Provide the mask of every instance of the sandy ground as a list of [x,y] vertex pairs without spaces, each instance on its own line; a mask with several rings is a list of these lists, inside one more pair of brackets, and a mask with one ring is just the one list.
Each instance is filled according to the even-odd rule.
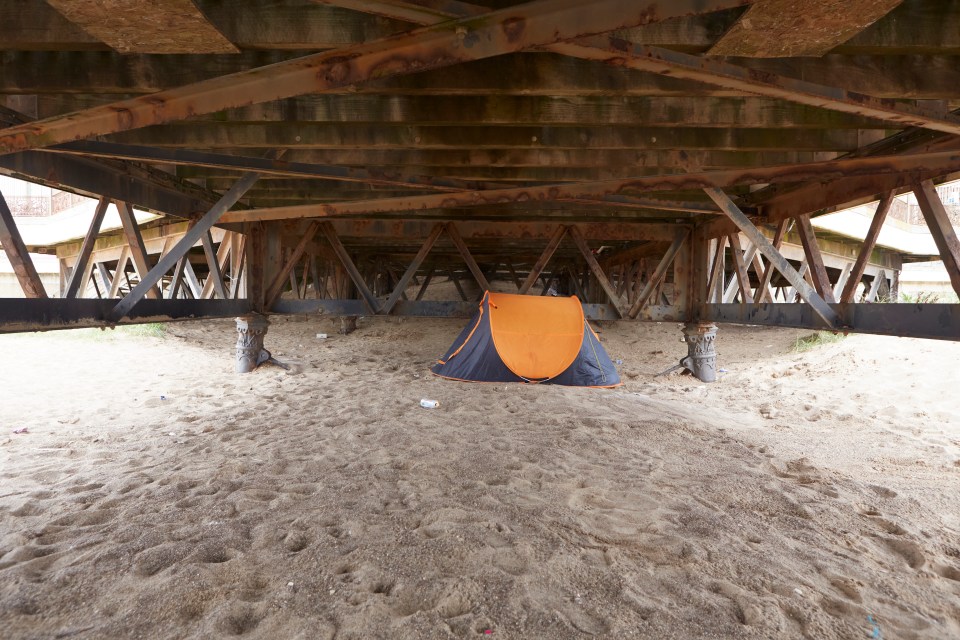
[[[0,376],[0,633],[3,638],[434,638],[488,636],[496,638],[959,638],[960,634],[960,420],[956,369],[960,344],[860,336],[798,354],[791,349],[800,331],[722,327],[718,343],[723,379],[710,386],[682,376],[653,377],[685,353],[676,324],[605,326],[603,340],[613,359],[621,359],[626,386],[613,390],[456,383],[433,378],[426,369],[460,331],[461,321],[362,321],[356,334],[339,336],[331,319],[280,318],[266,340],[278,358],[295,364],[290,373],[270,366],[244,376],[233,374],[233,321],[172,325],[164,339],[95,331],[0,337],[6,364]],[[421,409],[420,398],[440,399],[440,409]]]

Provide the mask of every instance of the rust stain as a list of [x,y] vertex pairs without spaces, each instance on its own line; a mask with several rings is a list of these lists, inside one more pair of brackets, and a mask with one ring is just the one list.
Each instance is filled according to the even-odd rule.
[[526,28],[526,20],[522,17],[510,17],[503,21],[501,26],[508,42],[515,44],[520,41]]

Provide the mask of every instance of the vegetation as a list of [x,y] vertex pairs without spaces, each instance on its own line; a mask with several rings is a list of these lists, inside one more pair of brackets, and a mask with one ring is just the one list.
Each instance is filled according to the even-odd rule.
[[844,339],[846,335],[837,332],[825,331],[817,331],[817,332],[797,338],[794,347],[794,352],[804,352],[822,346],[838,342]]

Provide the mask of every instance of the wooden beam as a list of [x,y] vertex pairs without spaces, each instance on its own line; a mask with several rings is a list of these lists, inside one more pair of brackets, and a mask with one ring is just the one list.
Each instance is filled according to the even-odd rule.
[[201,295],[202,300],[211,298],[214,292],[222,299],[228,299],[227,293],[223,280],[223,270],[229,258],[230,243],[224,237],[215,253],[213,246],[213,240],[209,230],[200,236],[208,267],[208,277],[204,283]]
[[[281,269],[267,289],[265,306],[269,309],[279,300],[285,285],[289,277],[294,276],[294,269],[303,256],[308,246],[313,240],[320,228],[320,222],[315,221],[311,223]],[[294,287],[295,292],[301,297],[298,290]],[[307,277],[306,271],[304,277],[305,281]]]
[[121,284],[125,278],[124,277],[126,266],[130,258],[130,249],[129,245],[124,245],[121,250],[113,276],[107,298],[116,298],[119,293]]
[[[150,271],[149,259],[135,215],[131,206],[126,202],[115,202],[123,228],[124,235],[130,250],[130,256],[140,279],[144,279]],[[150,286],[145,295],[152,299],[158,299],[162,297],[157,286]]]
[[673,242],[667,250],[638,296],[637,296],[627,314],[631,319],[635,319],[643,307],[658,288],[660,284],[681,248],[688,234],[678,232],[675,236]]
[[960,296],[960,240],[932,182],[928,180],[914,185],[913,190],[916,196],[922,213],[935,242],[955,292]]
[[319,229],[324,235],[352,281],[361,295],[364,302],[371,313],[375,315],[379,306],[376,298],[370,290],[356,266],[343,245],[332,224],[328,222],[322,222]]
[[546,266],[559,246],[564,236],[567,232],[567,226],[559,225],[549,239],[547,244],[542,253],[531,269],[527,277],[518,289],[518,294],[523,295],[527,294],[537,281]]
[[85,237],[63,296],[65,298],[73,298],[77,297],[81,287],[86,285],[87,266],[108,207],[111,201],[105,197],[101,197],[96,208],[87,233]]
[[[419,268],[441,234],[444,230],[444,225],[437,223],[404,273],[396,282],[390,296],[378,312],[384,315],[389,315],[395,304],[397,303]],[[425,283],[420,289],[425,291]],[[432,276],[432,270],[428,278]],[[420,299],[419,294],[417,299]]]
[[812,0],[801,4],[791,0],[767,0],[750,7],[708,52],[710,56],[783,58],[811,56],[819,57],[861,32],[899,5],[903,0],[847,0],[841,4],[831,0]]
[[758,249],[765,258],[776,266],[783,276],[787,279],[800,295],[829,326],[838,328],[839,319],[836,313],[802,277],[736,205],[722,190],[713,188],[704,190]]
[[849,303],[854,301],[854,297],[872,253],[876,245],[879,234],[894,199],[894,192],[890,191],[879,201],[876,210],[853,267],[843,287],[840,299],[840,303]]
[[749,277],[745,263],[744,253],[739,238],[739,234],[731,234],[729,237],[730,245],[733,258],[735,276],[737,281],[741,297],[741,303],[752,304],[753,300],[750,287]]
[[482,15],[490,10],[480,6],[454,0],[420,0],[416,2],[410,2],[402,0],[314,0],[322,4],[331,5],[356,11],[408,22],[421,25],[440,23],[458,16]]
[[470,252],[456,226],[453,222],[449,222],[445,225],[444,229],[451,240],[464,260],[468,268],[482,291],[489,291],[491,287],[489,283]]
[[603,290],[616,311],[618,317],[622,317],[622,311],[620,310],[619,297],[596,258],[579,228],[575,225],[571,225],[568,232],[600,286]]
[[[760,278],[756,300],[759,303],[763,303],[769,298],[772,303],[773,296],[769,295],[768,288],[771,281],[774,270],[773,262],[768,260]],[[778,223],[774,236],[773,246],[778,252],[793,222],[789,220],[783,220]]]
[[47,0],[50,4],[69,20],[88,33],[120,53],[158,53],[165,54],[188,53],[239,53],[238,49],[217,30],[191,0],[166,0],[162,2],[134,3],[124,0],[100,0],[93,2],[82,0]]
[[810,267],[811,278],[818,293],[827,303],[837,302],[824,264],[822,255],[809,215],[804,215],[797,218],[797,226],[806,259]]
[[723,287],[723,282],[725,270],[725,250],[729,236],[724,235],[716,239],[717,246],[707,288],[707,302],[713,303],[722,301]]
[[0,243],[9,260],[26,298],[46,298],[47,294],[42,282],[23,241],[11,212],[1,192],[0,195]]
[[234,222],[356,215],[361,216],[438,208],[471,207],[537,200],[548,201],[612,195],[628,190],[631,194],[702,188],[724,188],[746,184],[795,182],[815,179],[822,183],[854,177],[890,175],[901,180],[910,180],[910,172],[938,172],[942,174],[960,170],[960,152],[945,151],[920,155],[867,157],[772,167],[712,171],[566,184],[555,184],[475,191],[307,205],[230,212],[222,217],[222,222]]
[[15,152],[182,119],[255,102],[265,102],[298,95],[321,92],[396,75],[424,71],[495,56],[570,39],[670,18],[747,4],[746,0],[676,0],[667,6],[624,0],[541,0],[533,3],[491,12],[478,19],[455,20],[390,38],[386,38],[275,64],[76,113],[9,128],[0,133],[0,153]]
[[[244,175],[236,183],[206,214],[192,226],[166,255],[162,256],[156,265],[147,273],[142,273],[140,283],[121,300],[112,311],[111,316],[114,320],[118,319],[129,313],[135,304],[151,291],[167,272],[199,241],[203,240],[205,253],[210,242],[209,231],[225,212],[237,203],[242,196],[259,179],[259,174],[250,172]],[[229,299],[220,280],[220,286],[217,290],[222,299]],[[239,260],[239,256],[234,256],[234,260]]]
[[895,123],[903,127],[913,126],[960,135],[960,119],[924,108],[911,108],[886,100],[837,88],[769,73],[757,73],[754,69],[729,63],[721,60],[707,59],[675,51],[639,45],[616,39],[592,38],[586,41],[589,46],[579,43],[566,43],[554,45],[551,50],[576,57],[604,62],[609,61],[613,52],[619,52],[623,57],[617,61],[618,67],[669,75],[670,77],[697,81],[754,94]]

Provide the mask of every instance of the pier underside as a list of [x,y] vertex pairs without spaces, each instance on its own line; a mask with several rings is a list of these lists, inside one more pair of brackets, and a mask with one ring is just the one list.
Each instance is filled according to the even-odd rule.
[[[265,0],[158,3],[131,15],[112,2],[0,0],[11,20],[0,22],[0,173],[95,198],[100,202],[85,237],[47,244],[25,244],[15,221],[16,206],[0,197],[0,240],[26,296],[0,300],[0,333],[257,314],[470,317],[484,290],[579,297],[589,319],[755,324],[960,340],[960,304],[874,304],[897,301],[897,276],[904,261],[941,260],[960,295],[960,252],[955,213],[937,194],[936,184],[960,176],[960,6],[925,0],[850,0],[839,11],[831,3],[729,0],[649,2],[563,0],[462,2]],[[925,256],[877,245],[880,231],[899,194],[913,192],[937,250]],[[817,216],[876,200],[876,212],[865,238],[851,239],[815,227]],[[61,262],[61,288],[55,295],[45,290],[29,254],[55,254]],[[102,219],[115,206],[123,228],[101,231]],[[138,225],[133,208],[162,216]],[[174,21],[177,35],[156,26]]]

